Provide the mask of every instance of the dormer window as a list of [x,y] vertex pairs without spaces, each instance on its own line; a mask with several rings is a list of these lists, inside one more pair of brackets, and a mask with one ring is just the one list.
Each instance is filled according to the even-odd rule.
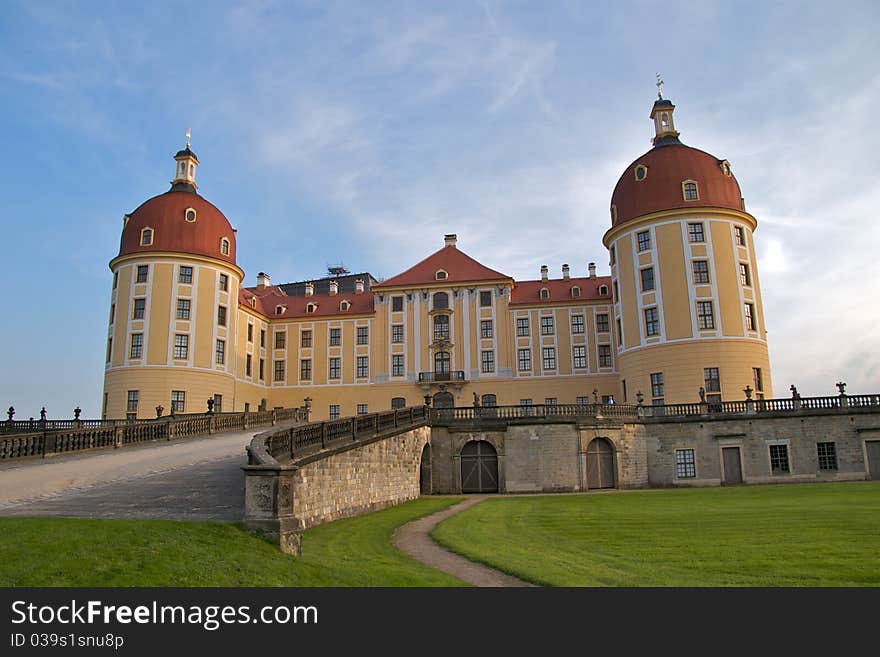
[[307,314],[312,314],[316,311],[317,307],[317,305],[313,303],[308,303],[306,307],[306,310]]
[[683,197],[685,201],[694,201],[699,200],[698,185],[696,181],[691,180],[687,180],[682,182]]
[[575,298],[580,297],[581,293],[580,287],[578,286],[573,286],[571,289],[571,296]]
[[191,223],[196,221],[197,216],[197,212],[194,208],[190,207],[185,210],[185,220]]
[[643,181],[647,176],[647,166],[640,164],[636,166],[634,171],[635,175],[635,179],[638,181]]
[[230,243],[229,239],[223,237],[220,242],[220,251],[222,255],[228,256],[230,253]]
[[600,285],[599,288],[599,295],[602,296],[607,296],[608,294],[608,289],[607,285]]
[[541,288],[540,293],[540,298],[545,300],[550,298],[550,294],[549,289],[545,288]]
[[250,304],[252,308],[255,308],[256,306],[256,297],[252,296],[251,298],[250,296]]
[[148,227],[142,229],[141,233],[140,246],[149,246],[153,244],[153,229]]
[[730,164],[727,160],[723,160],[720,162],[720,166],[724,175],[731,178],[732,174]]
[[349,301],[347,300],[343,300],[340,304],[340,310],[343,311],[347,311],[350,309],[351,305]]
[[275,308],[275,314],[277,315],[281,315],[284,313],[285,307],[281,305],[277,305]]
[[446,271],[442,270],[438,270],[435,274],[435,280],[445,280],[448,278],[448,274]]

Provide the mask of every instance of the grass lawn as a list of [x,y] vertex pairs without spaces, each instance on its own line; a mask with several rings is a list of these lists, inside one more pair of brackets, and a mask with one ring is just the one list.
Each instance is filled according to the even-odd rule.
[[561,586],[880,586],[880,484],[874,483],[828,484],[668,490],[579,495],[492,498],[441,523],[432,534],[439,543],[461,554],[534,583]]
[[460,500],[451,498],[426,498],[364,516],[339,521],[311,529],[304,534],[303,557],[297,558],[282,554],[276,547],[231,523],[117,520],[0,518],[0,586],[410,586],[461,586],[461,581],[419,563],[392,547],[391,538],[397,526],[444,508]]

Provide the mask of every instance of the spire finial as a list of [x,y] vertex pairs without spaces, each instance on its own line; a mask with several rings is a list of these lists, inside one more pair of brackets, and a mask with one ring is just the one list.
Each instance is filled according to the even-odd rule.
[[657,80],[656,85],[658,89],[658,98],[662,100],[662,84],[663,86],[664,82],[662,79],[661,75],[659,72],[655,75]]
[[188,149],[190,148],[191,134],[191,129],[187,127],[186,136],[186,148]]

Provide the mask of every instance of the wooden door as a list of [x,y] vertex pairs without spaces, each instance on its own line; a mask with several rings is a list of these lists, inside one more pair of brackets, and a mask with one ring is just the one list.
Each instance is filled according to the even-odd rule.
[[734,485],[743,483],[742,477],[740,447],[726,447],[722,449],[722,455],[724,474],[724,485]]

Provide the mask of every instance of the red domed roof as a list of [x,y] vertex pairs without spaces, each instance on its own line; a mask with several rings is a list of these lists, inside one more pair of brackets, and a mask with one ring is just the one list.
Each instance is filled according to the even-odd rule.
[[[235,263],[236,245],[235,234],[228,220],[218,208],[194,192],[182,191],[170,191],[145,201],[132,213],[122,232],[119,256],[141,252],[172,251],[211,257]],[[152,244],[141,245],[143,228],[152,228]],[[221,250],[221,241],[224,237],[229,240],[229,253],[224,255]],[[195,221],[187,221],[186,214],[189,209],[195,210]]]
[[[724,168],[725,162],[703,151],[684,145],[676,142],[657,146],[638,158],[623,172],[612,195],[612,225],[616,226],[646,214],[679,208],[702,207],[717,207],[744,210],[740,188],[734,176],[726,174]],[[687,180],[697,181],[698,187],[698,199],[690,201],[684,199],[682,183]],[[644,179],[636,180],[636,169],[640,164],[648,168]]]

